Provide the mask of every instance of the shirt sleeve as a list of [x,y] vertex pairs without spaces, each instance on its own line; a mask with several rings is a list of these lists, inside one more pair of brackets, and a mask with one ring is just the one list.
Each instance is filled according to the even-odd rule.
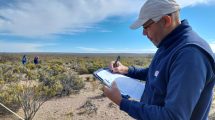
[[126,73],[127,76],[137,79],[146,81],[147,80],[148,68],[143,69],[145,68],[138,68],[133,66],[129,66],[128,73],[127,75]]
[[186,120],[190,119],[193,109],[194,111],[195,106],[197,103],[205,84],[207,72],[207,66],[209,62],[205,55],[198,49],[196,48],[189,47],[183,49],[175,55],[175,59],[172,62],[171,66],[169,70],[169,77],[167,85],[167,91],[165,101],[165,106],[149,105],[144,103],[144,101],[140,102],[123,99],[122,100],[120,104],[120,109],[126,112],[131,116],[136,119],[153,120],[159,119],[166,120]]

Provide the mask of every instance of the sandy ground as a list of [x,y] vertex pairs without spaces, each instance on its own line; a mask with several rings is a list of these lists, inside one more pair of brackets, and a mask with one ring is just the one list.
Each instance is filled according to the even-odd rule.
[[[85,83],[85,88],[81,90],[79,94],[71,95],[66,97],[60,98],[54,98],[44,103],[37,113],[36,114],[33,120],[134,120],[124,112],[119,110],[118,106],[113,103],[108,99],[104,97],[102,91],[99,90],[99,85],[98,81],[93,81],[92,79],[86,82],[86,77],[90,77],[92,78],[92,75],[82,75],[81,77],[85,80],[86,84]],[[214,102],[211,110],[209,119],[211,120],[215,120],[215,99],[214,97]],[[11,115],[12,116],[5,116],[0,118],[0,120],[18,120],[16,117]],[[18,113],[19,115],[24,116],[22,111],[21,109]]]

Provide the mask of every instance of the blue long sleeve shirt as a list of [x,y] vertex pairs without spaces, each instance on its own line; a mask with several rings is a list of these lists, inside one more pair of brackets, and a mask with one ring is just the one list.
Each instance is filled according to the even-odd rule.
[[158,46],[158,49],[149,67],[145,69],[141,68],[129,67],[128,76],[146,81],[145,89],[140,102],[123,99],[120,104],[120,109],[126,112],[135,119],[152,120],[206,120],[209,112],[212,99],[213,87],[215,83],[215,68],[214,57],[213,53],[208,44],[193,31],[186,20],[183,20],[181,24],[174,30],[170,34],[166,36]]

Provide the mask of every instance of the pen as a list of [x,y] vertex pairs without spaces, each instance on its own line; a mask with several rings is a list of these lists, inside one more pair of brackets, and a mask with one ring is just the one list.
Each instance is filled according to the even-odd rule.
[[118,56],[114,64],[113,63],[113,67],[118,67],[117,63],[120,59],[120,56]]

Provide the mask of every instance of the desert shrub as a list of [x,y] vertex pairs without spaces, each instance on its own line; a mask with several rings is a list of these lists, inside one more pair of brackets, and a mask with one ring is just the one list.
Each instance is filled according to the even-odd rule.
[[49,62],[50,64],[57,65],[63,65],[64,61],[63,63],[63,60],[53,60]]
[[27,81],[26,84],[22,85],[17,85],[19,89],[17,89],[16,95],[19,103],[22,108],[24,112],[25,118],[25,120],[32,120],[36,113],[42,105],[45,102],[50,98],[56,94],[55,90],[57,87],[50,86],[52,87],[45,86],[42,84],[32,85],[31,81]]
[[83,65],[80,65],[80,67],[75,69],[75,71],[76,71],[80,74],[89,74],[89,72],[87,68]]
[[0,79],[0,89],[1,91],[1,87],[4,85],[5,81],[1,78]]
[[48,92],[48,93],[53,95],[54,96],[58,91],[62,89],[62,86],[60,82],[57,78],[56,76],[51,76],[48,74],[44,73],[42,74],[40,73],[39,81],[41,81],[44,86],[44,90]]
[[14,66],[10,65],[0,65],[0,69],[1,67],[0,72],[0,78],[5,81],[5,83],[13,82],[17,82],[19,78],[19,75],[16,73],[14,73]]
[[18,65],[14,66],[13,73],[18,73],[16,74],[20,73],[20,70],[18,66],[16,66]]
[[35,65],[36,67],[36,69],[38,69],[42,68],[43,65],[39,63],[40,64]]
[[38,73],[35,71],[31,70],[27,70],[26,74],[27,80],[36,80],[38,77]]
[[26,63],[26,68],[32,70],[36,68],[36,65],[32,63],[28,63],[27,65]]
[[62,90],[63,87],[60,82],[61,81],[55,80],[52,78],[48,80],[53,81],[48,83],[52,83],[48,85],[41,84],[43,85],[40,85],[40,90],[44,92],[43,95],[49,98],[50,98],[57,95],[60,90]]
[[86,114],[88,115],[92,114],[96,114],[98,109],[96,105],[91,101],[93,100],[88,100],[80,107],[79,108],[79,112],[78,113],[79,115]]
[[[57,93],[55,94],[62,96],[71,94],[72,92],[80,90],[84,85],[84,84],[78,76],[74,71],[70,71],[64,72],[66,71],[64,67],[59,65],[52,65],[54,66],[50,66],[38,71],[39,76],[38,78],[40,83],[41,81],[43,85],[46,86],[45,89],[49,89],[51,90],[48,92]],[[49,90],[45,90],[47,91]]]
[[18,66],[20,73],[25,74],[29,71],[28,70],[25,66],[21,65],[19,66]]
[[13,66],[9,64],[1,64],[0,67],[2,70],[3,74],[7,72],[12,70],[13,68]]
[[[20,58],[18,56],[10,54],[1,53],[0,58],[0,63],[5,63],[9,61],[11,62],[18,61],[19,61]],[[16,56],[16,57],[15,58],[15,56]]]
[[0,79],[3,80],[3,71],[1,67],[0,68]]
[[71,72],[68,72],[58,76],[59,81],[60,80],[63,87],[59,93],[60,96],[70,95],[72,92],[77,92],[82,88],[84,87],[84,83],[79,77],[76,73],[69,71]]
[[48,71],[50,75],[55,76],[59,74],[61,74],[66,71],[64,67],[61,65],[55,64],[57,65],[50,65],[48,69],[46,70]]
[[92,73],[100,68],[102,68],[104,66],[96,65],[96,64],[88,67],[88,69],[89,73],[92,74]]
[[[10,86],[4,86],[4,87],[1,91],[0,95],[0,99],[1,103],[8,107],[9,108],[13,111],[17,112],[20,107],[20,106],[16,97],[16,94],[17,88],[13,86],[9,85]],[[0,114],[4,115],[9,114],[11,114],[9,111],[2,107],[0,107]]]

